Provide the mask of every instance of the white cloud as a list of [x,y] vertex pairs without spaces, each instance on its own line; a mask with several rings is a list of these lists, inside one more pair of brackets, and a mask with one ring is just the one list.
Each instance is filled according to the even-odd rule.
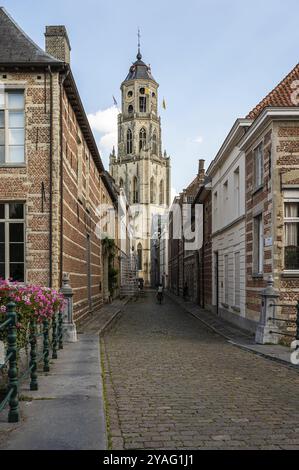
[[197,136],[194,140],[194,142],[199,144],[203,143],[203,137],[201,136]]
[[101,134],[99,142],[100,151],[107,155],[111,151],[113,146],[117,147],[117,117],[119,112],[116,106],[112,106],[112,107],[97,111],[95,114],[89,114],[88,116],[89,122],[93,131],[99,132]]

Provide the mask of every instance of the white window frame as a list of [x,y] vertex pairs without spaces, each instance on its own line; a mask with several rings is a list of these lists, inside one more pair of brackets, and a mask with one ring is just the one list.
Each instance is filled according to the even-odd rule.
[[263,186],[264,164],[264,154],[263,141],[253,149],[254,161],[254,188],[257,189]]
[[[23,223],[23,238],[24,260],[23,264],[24,266],[24,280],[18,282],[25,282],[26,278],[26,218],[26,206],[24,202],[20,201],[1,201],[0,203],[4,205],[4,219],[0,219],[0,223],[4,223],[5,243],[5,250],[4,248],[5,258],[4,260],[5,264],[5,274],[4,278],[9,280],[10,276],[10,262],[9,243],[10,245],[9,236],[9,229],[10,225],[18,223],[18,224]],[[23,219],[9,219],[9,204],[18,204],[23,205]]]
[[224,256],[224,302],[227,306],[229,303],[229,256],[230,255],[226,254]]
[[[298,203],[299,205],[299,192],[297,191],[292,194],[289,193],[291,192],[286,192],[285,195],[283,203],[284,223],[284,238],[283,236],[284,244],[284,248],[286,247],[285,242],[286,244],[285,235],[285,227],[286,223],[298,223],[299,225],[299,217],[286,217],[285,214],[285,207],[286,203]],[[285,248],[283,251],[283,259],[284,273],[289,273],[298,274],[299,276],[299,269],[293,269],[295,270],[287,269],[285,267]]]
[[253,220],[254,224],[253,249],[253,274],[262,275],[264,270],[264,231],[263,216],[263,212],[255,216]]
[[[238,308],[240,308],[241,298],[240,300],[241,291],[240,272],[241,274],[240,263],[240,253],[239,251],[234,253],[234,273],[235,277],[234,296],[234,306]],[[238,260],[238,265],[237,262],[237,258]],[[238,295],[237,297],[237,293],[238,291]]]
[[[25,90],[24,86],[5,86],[5,89],[0,88],[0,94],[4,96],[4,107],[0,106],[0,111],[4,111],[4,162],[0,162],[0,167],[5,167],[24,166],[26,163],[26,148],[25,144],[26,140],[25,136],[26,134],[26,127],[25,104]],[[24,141],[22,146],[24,151],[23,161],[18,162],[12,161],[9,158],[9,111],[18,112],[24,112],[24,121],[23,125],[24,137]],[[8,103],[8,95],[14,92],[23,93],[23,102],[24,104],[22,108],[16,108],[10,109]],[[20,128],[14,128],[17,129],[22,129]]]

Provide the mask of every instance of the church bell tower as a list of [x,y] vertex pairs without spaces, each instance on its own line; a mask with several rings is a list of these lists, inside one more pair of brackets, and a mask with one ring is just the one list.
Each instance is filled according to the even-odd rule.
[[161,120],[158,113],[158,84],[152,75],[150,66],[143,63],[140,48],[140,44],[138,40],[138,48],[137,59],[131,66],[127,76],[121,85],[121,112],[118,116],[118,149],[117,156],[114,151],[110,156],[110,172],[118,185],[124,189],[129,203],[134,214],[136,239],[134,243],[134,249],[138,257],[139,277],[143,278],[146,285],[150,284],[151,274],[151,246],[154,235],[153,230],[153,217],[164,214],[170,203],[170,159],[165,152],[162,152],[161,131]]

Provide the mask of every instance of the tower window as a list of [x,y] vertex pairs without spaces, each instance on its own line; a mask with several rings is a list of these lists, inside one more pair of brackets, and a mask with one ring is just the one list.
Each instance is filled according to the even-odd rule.
[[127,132],[127,154],[132,154],[133,146],[132,137],[132,133],[131,129],[128,129]]
[[151,204],[155,203],[155,188],[154,177],[152,177],[150,181],[150,202]]
[[138,182],[137,177],[134,177],[133,180],[133,204],[136,203],[140,202],[139,201],[138,186]]
[[124,186],[123,180],[124,179],[120,178],[119,185],[120,188],[123,188]]
[[133,96],[133,92],[132,91],[128,91],[127,95],[129,98]]
[[142,245],[139,243],[137,247],[137,254],[138,266],[138,270],[142,270]]
[[141,113],[145,113],[146,111],[146,97],[144,96],[140,96],[139,99],[139,109]]
[[140,131],[139,136],[139,150],[145,149],[146,143],[146,132],[144,128],[143,127]]
[[155,92],[152,92],[152,97],[155,98],[156,96]]
[[141,95],[144,95],[145,93],[145,88],[141,87],[143,88],[139,88],[141,89],[139,90]]
[[154,132],[152,140],[152,146],[153,152],[156,156],[157,154],[157,137],[156,132]]
[[162,180],[160,181],[159,194],[159,204],[162,205],[164,204],[164,181]]
[[132,114],[134,109],[133,110],[133,105],[129,105],[128,108],[128,113],[131,114]]

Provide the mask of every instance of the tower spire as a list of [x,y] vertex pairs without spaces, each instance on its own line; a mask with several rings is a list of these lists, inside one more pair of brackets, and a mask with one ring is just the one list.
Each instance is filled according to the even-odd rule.
[[140,30],[138,27],[138,51],[137,56],[136,56],[138,60],[141,60],[142,59],[142,55],[140,51],[140,39],[141,37]]

